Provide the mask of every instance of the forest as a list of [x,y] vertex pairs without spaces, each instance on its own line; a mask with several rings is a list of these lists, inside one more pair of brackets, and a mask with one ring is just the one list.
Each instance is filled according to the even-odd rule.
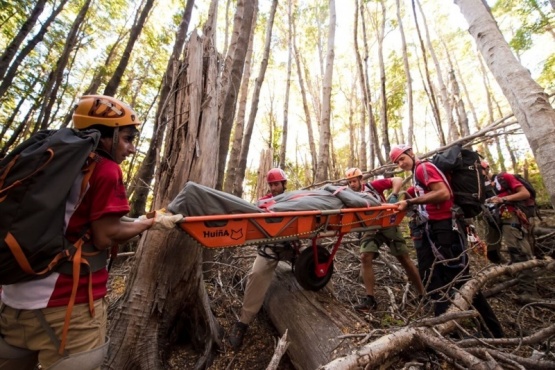
[[[347,0],[210,0],[0,0],[0,160],[21,142],[40,130],[71,127],[72,110],[81,95],[114,95],[134,108],[141,122],[137,153],[121,165],[133,217],[167,206],[189,180],[252,202],[268,192],[265,176],[269,168],[280,167],[288,174],[288,190],[313,189],[326,184],[343,184],[345,169],[359,167],[367,179],[393,175],[406,176],[387,157],[393,144],[407,143],[424,159],[455,143],[477,150],[496,172],[519,172],[538,189],[537,200],[548,216],[538,240],[550,249],[550,213],[555,196],[555,0]],[[484,286],[503,311],[503,325],[524,317],[525,325],[510,329],[510,338],[453,344],[444,338],[458,323],[473,317],[465,297],[458,297],[460,310],[442,318],[419,317],[418,306],[395,300],[402,291],[383,291],[393,307],[381,315],[359,316],[352,310],[356,290],[360,290],[355,242],[347,240],[338,255],[333,279],[322,292],[305,292],[291,280],[290,271],[278,270],[257,323],[260,340],[235,355],[224,341],[241,303],[244,281],[257,250],[253,247],[216,250],[204,249],[179,230],[168,232],[147,232],[122,250],[133,256],[122,258],[111,283],[110,326],[111,348],[105,369],[223,368],[268,368],[274,350],[273,337],[289,333],[291,340],[287,354],[278,355],[273,368],[291,369],[418,368],[553,368],[554,302],[554,266],[549,257],[511,266],[489,268],[478,256],[473,270],[483,272],[468,285],[467,296]],[[512,300],[504,295],[510,281],[501,279],[524,269],[542,270],[547,288],[539,301]],[[311,337],[298,321],[288,323],[274,296],[300,312],[317,306],[314,328],[339,327],[330,337]],[[404,285],[395,262],[386,259],[378,274],[384,285]],[[415,347],[427,358],[410,358]]]

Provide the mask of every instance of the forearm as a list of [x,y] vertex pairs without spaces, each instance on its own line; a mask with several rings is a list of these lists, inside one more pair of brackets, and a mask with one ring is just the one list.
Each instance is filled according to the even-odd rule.
[[138,220],[134,222],[127,222],[123,221],[119,218],[111,219],[103,219],[93,222],[91,227],[92,231],[94,244],[97,249],[104,249],[109,248],[115,244],[120,244],[140,234],[151,227],[154,223],[154,219]]

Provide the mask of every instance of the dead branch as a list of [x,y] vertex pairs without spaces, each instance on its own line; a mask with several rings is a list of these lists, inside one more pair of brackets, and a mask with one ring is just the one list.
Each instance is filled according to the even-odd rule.
[[[358,349],[346,356],[338,358],[319,368],[321,369],[330,370],[356,369],[363,365],[372,367],[377,366],[384,361],[400,353],[405,350],[410,346],[414,346],[421,343],[416,339],[425,334],[428,329],[420,327],[405,327],[393,333],[381,337],[373,342],[366,345]],[[555,270],[555,263],[551,260],[534,260],[506,266],[491,266],[481,271],[472,279],[462,286],[459,292],[455,296],[452,304],[447,313],[437,318],[441,320],[446,315],[468,309],[472,298],[487,281],[498,277],[505,274],[514,274],[521,271],[537,267],[551,270]],[[434,326],[438,333],[443,334],[450,332],[456,327],[454,319]]]
[[289,343],[287,339],[288,330],[286,328],[285,332],[278,342],[273,356],[266,370],[273,370],[277,369],[278,366],[282,357],[285,353],[289,345]]
[[434,336],[432,331],[419,331],[417,334],[418,339],[430,348],[443,353],[449,358],[453,360],[457,360],[465,364],[467,368],[472,369],[480,370],[503,369],[494,361],[485,361],[454,345],[442,337]]
[[514,363],[515,362],[519,364],[520,368],[527,369],[555,369],[555,362],[551,361],[544,361],[536,359],[528,358],[508,353],[502,352],[498,350],[494,349],[476,348],[470,348],[466,350],[471,353],[482,355],[487,352],[493,357],[500,360],[510,363]]

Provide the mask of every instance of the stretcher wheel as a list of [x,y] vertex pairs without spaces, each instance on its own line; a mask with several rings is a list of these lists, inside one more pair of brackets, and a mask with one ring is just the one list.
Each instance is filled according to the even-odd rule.
[[[317,291],[325,287],[325,286],[331,278],[333,271],[333,261],[330,261],[326,274],[320,278],[316,274],[316,267],[314,261],[314,253],[312,247],[308,247],[301,252],[296,261],[294,267],[294,273],[297,281],[305,290]],[[317,247],[318,253],[318,257],[319,263],[326,263],[330,257],[330,253],[323,247],[319,246]]]

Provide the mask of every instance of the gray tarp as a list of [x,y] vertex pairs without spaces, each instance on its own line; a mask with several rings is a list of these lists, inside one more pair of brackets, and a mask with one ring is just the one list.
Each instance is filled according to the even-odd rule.
[[345,208],[358,208],[381,205],[382,204],[368,193],[355,192],[347,187],[343,187],[328,185],[321,189],[311,190],[300,190],[287,192],[278,196],[259,201],[257,206],[231,194],[220,191],[192,182],[188,182],[183,189],[167,207],[170,212],[183,214],[185,216],[195,216],[248,213],[259,213],[267,210],[271,212],[313,210],[325,210]]
[[189,181],[182,190],[166,208],[169,211],[175,214],[179,213],[185,216],[219,215],[224,214],[257,213],[263,212],[260,208],[240,198],[226,192],[220,191]]

